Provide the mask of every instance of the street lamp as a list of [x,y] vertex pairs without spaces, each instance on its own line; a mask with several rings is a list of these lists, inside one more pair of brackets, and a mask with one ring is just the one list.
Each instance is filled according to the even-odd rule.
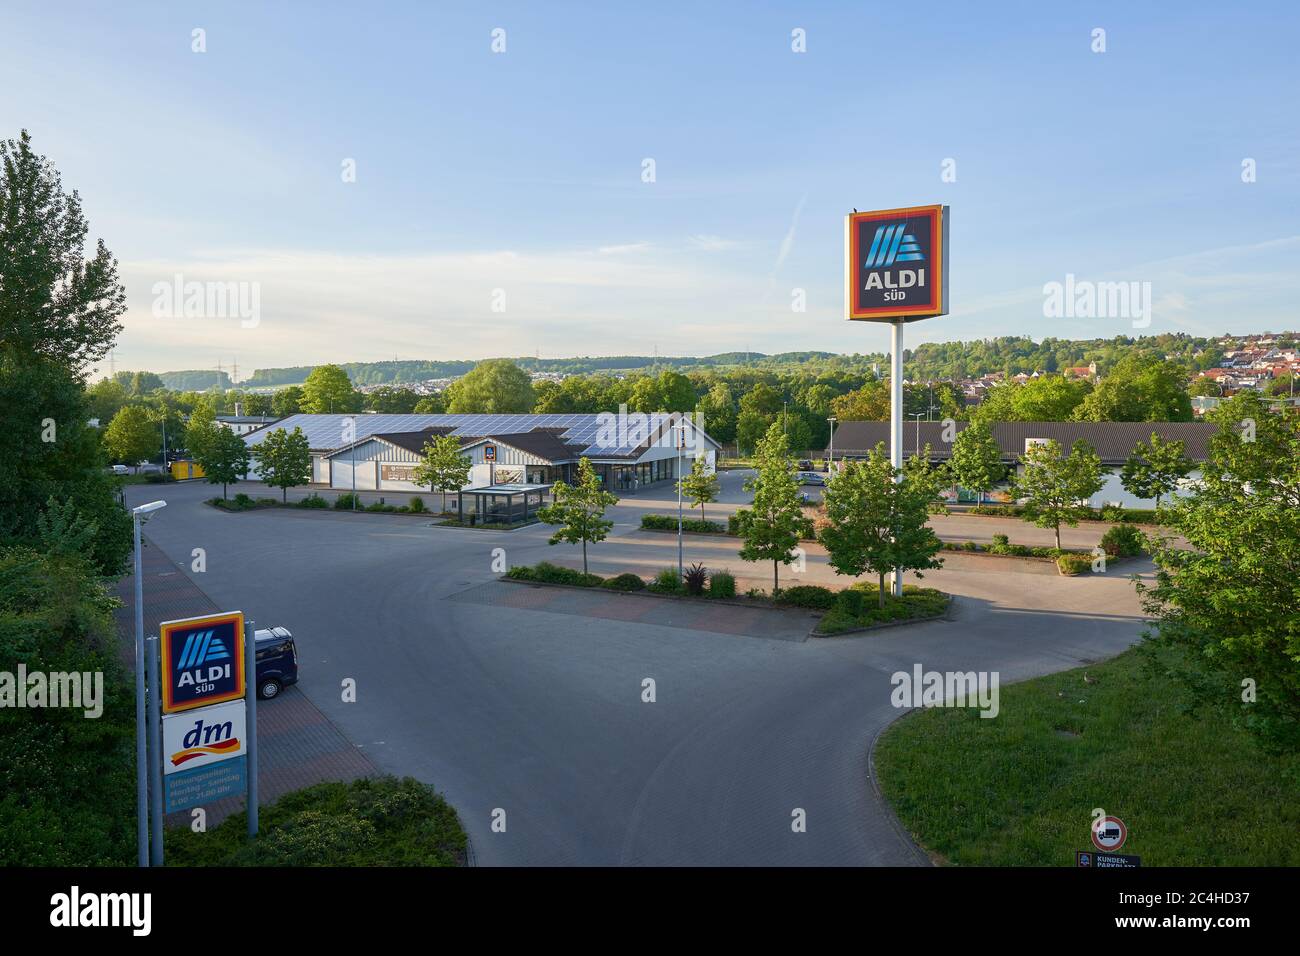
[[910,413],[909,417],[912,417],[916,419],[916,444],[915,453],[919,458],[919,423],[922,416],[928,414],[925,412],[921,412],[917,413]]
[[828,454],[829,458],[827,471],[833,474],[833,448],[834,426],[837,421],[837,417],[833,415],[826,418],[830,426],[829,449]]
[[[156,749],[156,720],[146,725],[145,710],[145,664],[143,610],[143,579],[141,533],[141,517],[166,506],[166,501],[160,500],[132,508],[134,548],[135,658],[136,686],[136,749],[138,866],[149,866],[148,792],[145,736],[147,726],[151,745]],[[159,691],[156,687],[151,699],[153,711],[158,707]],[[156,818],[157,827],[161,831],[161,816]],[[156,648],[151,657],[156,657]]]

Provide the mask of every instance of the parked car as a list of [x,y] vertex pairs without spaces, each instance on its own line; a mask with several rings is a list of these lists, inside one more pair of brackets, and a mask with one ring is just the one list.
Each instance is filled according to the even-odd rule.
[[110,466],[110,470],[113,475],[120,476],[124,476],[129,474],[129,471],[126,465],[122,464],[114,464]]
[[826,482],[823,474],[813,471],[803,471],[799,473],[798,478],[800,484],[811,485],[824,486]]
[[812,460],[800,460],[798,463],[798,469],[805,471],[812,471],[814,467]]
[[257,698],[267,700],[277,697],[282,689],[298,681],[298,662],[295,641],[290,631],[281,625],[265,629],[257,629],[255,633]]

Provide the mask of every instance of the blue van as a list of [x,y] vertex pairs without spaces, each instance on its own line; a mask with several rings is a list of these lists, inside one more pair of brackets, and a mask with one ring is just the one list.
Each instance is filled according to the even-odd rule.
[[268,700],[278,696],[282,689],[298,681],[298,662],[295,642],[290,630],[281,626],[255,630],[257,698],[263,700]]

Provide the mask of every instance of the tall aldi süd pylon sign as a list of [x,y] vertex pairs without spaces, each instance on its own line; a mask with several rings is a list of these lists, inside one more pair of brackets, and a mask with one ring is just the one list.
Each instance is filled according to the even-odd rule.
[[855,213],[846,216],[846,310],[848,319],[863,321],[913,321],[948,313],[948,206],[933,205]]
[[[903,329],[907,322],[948,314],[949,206],[931,205],[849,213],[845,221],[846,316],[849,320],[885,322],[891,324],[891,399],[890,436],[891,464],[901,470],[903,463],[902,415],[903,401]],[[897,597],[902,595],[902,571],[896,568],[892,576],[892,590]]]

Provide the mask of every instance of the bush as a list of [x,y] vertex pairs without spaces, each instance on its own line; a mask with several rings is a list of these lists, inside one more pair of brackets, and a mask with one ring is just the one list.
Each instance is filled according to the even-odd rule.
[[[676,516],[648,514],[642,516],[641,525],[642,529],[677,531],[678,523]],[[682,522],[682,529],[687,532],[717,534],[724,533],[724,528],[719,522],[690,518],[684,518]]]
[[236,493],[233,499],[234,504],[241,509],[254,507],[253,499],[245,493]]
[[414,496],[410,499],[409,508],[410,513],[422,513],[426,511],[426,507],[423,501],[423,499],[418,496]]
[[628,592],[642,590],[646,587],[646,583],[640,576],[630,573],[623,573],[607,579],[600,586],[608,589]]
[[1141,531],[1135,526],[1131,524],[1117,524],[1108,529],[1102,537],[1100,545],[1109,557],[1116,558],[1137,556],[1144,551],[1144,537]]
[[516,580],[533,581],[541,583],[560,584],[588,587],[601,585],[604,579],[594,574],[584,574],[580,571],[559,566],[545,561],[531,567],[523,565],[510,568],[506,573],[507,577]]
[[329,504],[325,499],[315,492],[313,492],[294,504],[296,507],[314,509],[328,508]]
[[391,513],[397,510],[395,506],[379,502],[374,502],[364,508],[368,512],[376,512]]
[[696,596],[703,595],[708,579],[707,569],[702,564],[696,563],[685,569],[683,576],[683,583],[687,593]]
[[1073,553],[1064,553],[1057,557],[1057,565],[1060,572],[1068,576],[1074,576],[1089,571],[1092,563],[1090,556]]
[[360,502],[358,497],[350,493],[340,494],[335,500],[334,508],[338,510],[349,510],[355,507],[360,507]]
[[863,610],[864,596],[862,592],[851,588],[837,593],[835,601],[835,611],[853,618],[860,616]]
[[175,480],[173,476],[167,472],[151,472],[145,475],[145,482],[152,484],[164,484]]
[[667,567],[658,572],[648,587],[652,591],[663,593],[679,593],[683,586],[677,568],[673,567]]
[[782,589],[774,595],[774,604],[822,610],[828,610],[835,604],[835,593],[824,587],[812,585],[801,585]]
[[709,579],[708,596],[716,598],[734,598],[736,593],[736,583],[734,577],[729,571],[714,571]]
[[1010,544],[1008,535],[999,533],[993,535],[993,546],[1000,546],[1004,547]]

